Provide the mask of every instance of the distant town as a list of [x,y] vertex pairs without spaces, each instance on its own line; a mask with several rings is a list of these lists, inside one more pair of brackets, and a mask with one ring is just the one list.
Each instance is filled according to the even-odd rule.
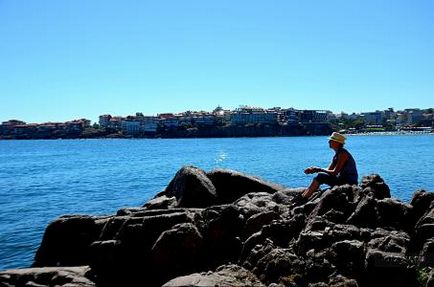
[[28,123],[15,119],[2,122],[0,126],[0,139],[66,139],[89,138],[180,138],[203,137],[245,137],[278,136],[327,135],[334,131],[339,131],[343,133],[412,132],[433,133],[433,108],[424,109],[414,108],[396,111],[392,108],[380,111],[348,114],[343,112],[335,114],[327,110],[302,110],[277,107],[266,109],[257,107],[243,106],[233,110],[226,110],[219,106],[210,112],[204,111],[188,111],[180,113],[163,113],[156,116],[148,116],[138,112],[134,115],[122,116],[115,116],[107,114],[99,116],[99,123],[92,123],[87,119],[78,119],[65,122]]

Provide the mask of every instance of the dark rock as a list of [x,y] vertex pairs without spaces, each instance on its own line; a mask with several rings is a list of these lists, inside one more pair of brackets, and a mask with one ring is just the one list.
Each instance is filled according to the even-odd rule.
[[377,208],[379,217],[378,220],[378,225],[382,227],[392,227],[396,229],[407,230],[413,227],[409,225],[411,222],[410,220],[412,211],[412,207],[395,199],[387,198],[385,199],[377,201]]
[[320,216],[315,216],[317,217],[311,217],[310,219],[305,226],[304,230],[307,231],[322,231],[326,229],[327,228],[329,229],[333,227],[335,224]]
[[259,260],[276,248],[273,242],[269,239],[262,237],[261,233],[256,233],[249,238],[245,243],[243,247],[242,253],[239,260],[243,267],[248,268],[246,269],[252,270],[257,264]]
[[371,240],[367,243],[368,248],[375,249],[386,252],[397,253],[401,254],[403,257],[407,252],[407,250],[410,243],[410,237],[407,233],[400,231],[393,230],[392,231],[379,228],[371,233]]
[[326,237],[329,242],[336,242],[346,240],[350,240],[354,239],[358,240],[361,235],[361,230],[357,226],[345,224],[338,224],[331,226],[333,227],[325,230]]
[[191,166],[184,166],[178,171],[165,190],[164,193],[167,197],[176,197],[178,207],[205,207],[213,205],[216,203],[216,190],[213,184],[204,171],[198,168]]
[[342,274],[347,276],[351,278],[359,278],[363,273],[364,269],[365,257],[365,247],[363,242],[356,240],[343,240],[345,241],[340,241],[333,244],[330,249],[330,255],[329,257],[332,263],[336,266],[338,270],[341,270]]
[[153,276],[159,278],[159,281],[164,282],[174,277],[184,274],[194,272],[198,270],[202,261],[200,257],[203,246],[203,238],[196,227],[190,223],[184,223],[175,226],[171,229],[163,232],[157,240],[151,250],[152,272]]
[[429,239],[424,244],[419,256],[420,266],[425,267],[433,267],[434,265],[434,239]]
[[427,240],[434,237],[434,202],[432,202],[429,207],[427,212],[418,220],[414,228],[414,235],[412,239],[412,251],[420,250]]
[[256,276],[249,271],[239,266],[235,265],[228,265],[219,267],[215,272],[209,272],[197,273],[175,278],[164,284],[163,287],[168,287],[189,286],[193,287],[214,286],[242,287],[243,286],[255,286],[260,287],[265,286]]
[[261,231],[254,234],[247,239],[244,243],[242,251],[239,262],[244,265],[245,264],[249,264],[250,267],[252,262],[247,262],[252,258],[256,257],[257,250],[256,246],[266,246],[271,245],[273,248],[277,246],[284,248],[288,246],[291,240],[298,237],[303,225],[304,220],[303,216],[296,216],[290,219],[281,219],[272,221],[271,223],[262,227]]
[[90,270],[88,266],[83,266],[81,267],[54,267],[32,268],[11,270],[0,272],[0,286],[7,286],[44,287],[58,286],[59,287],[63,286],[68,287],[96,287],[95,283],[85,276]]
[[[151,250],[157,241],[164,232],[171,230],[178,224],[194,223],[195,217],[199,215],[200,211],[192,209],[186,210],[180,209],[158,210],[143,210],[137,211],[129,216],[125,216],[110,219],[106,224],[101,235],[101,240],[93,243],[91,247],[91,267],[97,278],[99,284],[103,286],[133,286],[140,285],[144,275],[148,274],[149,278],[147,280],[150,286],[161,285],[167,278],[153,269],[156,265],[153,261],[155,252],[156,254],[159,249]],[[117,231],[113,230],[118,227]]]
[[320,201],[320,198],[315,199],[317,200],[312,200],[307,202],[299,207],[303,208],[301,210],[301,211],[304,215],[309,216],[315,209]]
[[63,216],[49,224],[45,231],[41,244],[35,256],[35,260],[32,267],[58,266],[77,266],[89,264],[89,247],[99,236],[102,229],[102,224],[97,224],[95,217],[80,215],[72,215],[70,216]]
[[416,275],[414,268],[403,254],[386,252],[373,249],[369,249],[366,256],[366,272],[362,279],[363,285],[370,286],[400,286],[404,287],[411,286],[417,286]]
[[[312,250],[316,252],[323,250],[330,247],[333,243],[341,241],[348,240],[359,239],[361,235],[360,229],[355,226],[351,225],[337,224],[329,226],[326,220],[320,223],[326,223],[324,228],[322,230],[313,226],[302,231],[294,246],[296,249],[298,254],[302,256],[308,253],[309,250]],[[312,225],[313,223],[319,221],[312,221]]]
[[381,177],[377,174],[372,174],[367,176],[363,176],[361,184],[363,191],[366,195],[368,194],[372,194],[374,198],[378,199],[391,198],[390,189],[388,186]]
[[122,208],[113,216],[96,217],[86,216],[68,216],[59,218],[48,226],[41,245],[35,257],[35,266],[48,266],[91,265],[84,274],[63,276],[64,267],[58,267],[35,274],[7,272],[0,273],[0,286],[30,287],[83,286],[115,287],[122,286],[160,286],[166,282],[166,286],[188,285],[193,286],[211,285],[238,286],[266,284],[270,287],[297,286],[420,286],[433,284],[432,274],[428,274],[434,263],[434,194],[417,191],[409,205],[390,198],[390,189],[378,175],[365,176],[360,186],[343,185],[317,192],[308,200],[300,198],[300,189],[284,189],[250,176],[230,171],[218,170],[206,174],[196,167],[184,167],[175,176],[166,189],[142,207]]
[[243,237],[246,238],[250,237],[253,233],[255,233],[259,231],[266,225],[270,224],[272,221],[280,218],[280,214],[278,212],[272,211],[264,211],[266,212],[259,213],[249,217],[244,227]]
[[[118,261],[122,258],[126,258],[126,256],[122,256],[122,250],[120,247],[120,241],[114,240],[106,240],[104,241],[97,241],[93,242],[91,246],[90,251],[92,274],[96,275],[95,281],[102,286],[111,286],[111,281],[116,285],[119,281],[118,276],[122,275],[125,271],[119,267],[122,264]],[[123,262],[121,263],[125,263],[127,269],[130,261]]]
[[[291,190],[280,190],[273,194],[272,200],[277,203],[280,204],[291,205],[295,197],[299,197],[301,193],[301,190],[297,190],[293,189]],[[292,192],[295,191],[294,193]]]
[[325,286],[332,287],[358,287],[359,285],[355,279],[351,279],[343,276],[341,275],[335,275],[337,276],[332,276],[329,280],[328,284]]
[[115,238],[119,235],[119,231],[123,228],[121,227],[131,218],[128,216],[114,216],[112,217],[107,219],[106,223],[104,225],[98,238],[99,241],[110,240]]
[[362,227],[369,227],[373,228],[377,227],[378,223],[378,217],[377,202],[372,196],[368,195],[359,201],[354,211],[350,216],[347,221],[349,224],[353,224]]
[[416,227],[419,227],[426,224],[433,224],[434,222],[434,202],[432,202],[429,207],[427,212],[422,216],[418,222],[417,221]]
[[297,238],[301,231],[304,225],[305,219],[303,215],[298,215],[288,219],[273,220],[270,224],[263,226],[262,231],[263,236],[270,239],[278,246],[283,247],[288,246],[290,241]]
[[122,208],[117,211],[116,216],[132,216],[137,214],[143,212],[144,208],[142,207],[130,208],[132,207],[128,207],[126,208]]
[[149,201],[145,204],[144,203],[143,207],[150,210],[151,209],[165,209],[174,208],[177,206],[177,202],[176,197],[168,197],[164,195],[157,197]]
[[272,194],[262,192],[260,193],[250,193],[243,196],[237,200],[233,203],[236,207],[240,209],[241,212],[247,219],[255,214],[270,211],[276,211],[283,212],[287,210],[287,206],[280,205],[272,200],[273,196]]
[[305,270],[305,262],[299,257],[292,253],[289,249],[284,249],[278,248],[272,250],[268,253],[263,256],[257,263],[253,270],[253,271],[258,277],[261,281],[267,284],[276,283],[281,283],[286,285],[301,277]]
[[427,192],[424,190],[419,190],[414,193],[412,198],[410,204],[413,208],[414,224],[426,213],[429,211],[429,208],[434,200],[434,193],[432,192]]
[[244,217],[236,206],[230,205],[224,206],[217,206],[204,210],[201,215],[202,217],[199,229],[204,239],[204,250],[203,255],[206,260],[203,264],[203,268],[213,269],[228,262],[236,262],[241,254],[242,246],[241,237],[245,221]]
[[305,282],[327,282],[329,277],[337,272],[336,268],[332,265],[327,257],[327,252],[326,250],[319,252],[313,251],[315,250],[310,250],[306,255],[306,270],[305,274],[303,278]]
[[301,232],[298,239],[296,243],[297,253],[301,255],[305,255],[308,251],[312,249],[317,250],[323,250],[326,245],[327,247],[327,243],[325,239],[324,232],[320,231],[304,231],[302,232]]
[[428,277],[426,283],[426,287],[434,287],[434,269],[433,269],[429,272]]
[[300,196],[305,190],[307,188],[303,187],[300,187],[296,188],[284,188],[279,190],[278,193],[284,194],[285,195],[291,198],[295,198]]
[[311,213],[309,217],[312,218],[316,216],[321,216],[331,221],[336,220],[338,221],[334,223],[343,223],[350,215],[354,209],[353,201],[355,196],[356,196],[355,191],[350,185],[345,185],[341,186],[337,186],[324,192],[321,196],[319,202]]
[[259,178],[244,174],[236,171],[228,170],[217,169],[212,171],[207,174],[212,182],[216,189],[218,200],[220,204],[231,203],[248,193],[274,193],[283,188],[278,185],[267,182]]

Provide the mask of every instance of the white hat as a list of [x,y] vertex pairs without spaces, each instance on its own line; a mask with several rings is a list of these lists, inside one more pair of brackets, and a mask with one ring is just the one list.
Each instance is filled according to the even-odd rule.
[[341,134],[337,132],[333,132],[331,136],[327,139],[343,144],[344,144],[346,139],[346,137]]

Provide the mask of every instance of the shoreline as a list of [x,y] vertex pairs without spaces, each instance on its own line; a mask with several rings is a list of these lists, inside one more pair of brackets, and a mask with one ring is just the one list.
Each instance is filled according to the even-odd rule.
[[369,132],[351,133],[347,133],[344,135],[355,136],[376,136],[383,135],[387,136],[402,135],[434,135],[434,132],[424,131],[382,131],[380,132]]
[[[11,141],[40,140],[103,140],[101,139],[114,140],[121,139],[123,140],[128,139],[132,140],[143,139],[148,139],[152,140],[157,139],[161,140],[162,139],[214,139],[245,138],[276,138],[309,137],[323,137],[329,135],[314,135],[294,135],[254,136],[239,136],[217,137],[203,137],[199,136],[193,137],[158,137],[160,136],[152,137],[136,137],[128,136],[106,137],[90,137],[68,138],[0,138],[0,141]],[[346,136],[395,136],[404,135],[408,136],[423,135],[434,135],[434,131],[379,131],[377,132],[370,132],[348,133],[342,133]]]

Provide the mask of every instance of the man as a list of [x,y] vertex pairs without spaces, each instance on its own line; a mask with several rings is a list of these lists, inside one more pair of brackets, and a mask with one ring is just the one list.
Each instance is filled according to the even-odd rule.
[[309,198],[313,192],[317,190],[321,184],[326,184],[332,187],[336,185],[351,184],[349,185],[358,184],[358,174],[355,161],[351,154],[347,150],[343,148],[346,138],[341,134],[334,131],[329,138],[329,147],[335,151],[335,154],[328,168],[322,168],[313,166],[305,169],[304,172],[306,174],[319,173],[313,180],[309,187],[302,193],[302,197]]

